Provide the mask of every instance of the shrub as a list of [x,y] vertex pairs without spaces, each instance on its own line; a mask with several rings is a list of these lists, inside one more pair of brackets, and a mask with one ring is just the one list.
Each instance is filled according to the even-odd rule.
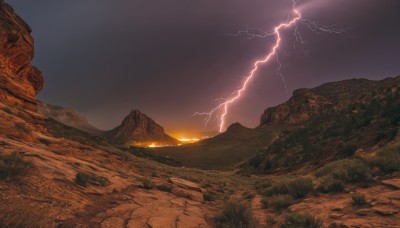
[[367,204],[367,202],[365,198],[365,195],[364,194],[354,193],[356,194],[352,194],[351,197],[353,201],[352,200],[352,205],[357,206],[362,206]]
[[110,185],[111,182],[105,177],[95,175],[90,173],[79,172],[76,174],[75,183],[76,183],[81,186],[86,187],[90,184],[96,186],[102,186],[104,187]]
[[315,174],[318,177],[330,176],[338,180],[351,183],[357,183],[361,182],[366,181],[371,178],[369,167],[360,160],[354,159],[346,159],[342,160],[335,161],[326,165],[318,170]]
[[25,160],[23,156],[19,153],[14,152],[14,153],[4,155],[0,155],[0,179],[8,179],[8,178],[17,176],[22,174],[26,171],[33,166],[32,162]]
[[354,155],[358,147],[352,144],[341,144],[337,147],[336,154],[336,155],[344,157],[348,157]]
[[269,180],[261,180],[257,182],[255,186],[255,189],[260,193],[261,193],[267,189],[272,185],[272,182]]
[[252,200],[255,196],[255,194],[251,192],[244,192],[243,194],[243,198],[247,200]]
[[225,202],[221,215],[216,217],[217,227],[222,228],[232,227],[233,228],[253,228],[257,227],[257,222],[254,217],[253,212],[251,208],[247,202],[242,202],[234,201],[230,200],[230,201]]
[[208,191],[208,192],[203,193],[203,197],[205,201],[215,201],[217,197],[216,193]]
[[87,173],[85,173],[80,172],[76,174],[75,183],[84,187],[88,186],[89,182],[91,178],[91,175]]
[[369,161],[371,165],[378,167],[381,170],[386,173],[389,173],[394,172],[400,170],[400,146],[396,146],[398,147],[391,147],[383,149],[377,153],[377,157],[374,158]]
[[144,189],[149,189],[147,190],[152,189],[154,188],[154,184],[148,179],[143,179],[142,181],[142,185]]
[[48,146],[52,143],[51,141],[45,138],[39,138],[39,141],[44,144]]
[[170,193],[172,190],[172,188],[168,186],[164,185],[160,185],[156,187],[157,189],[161,191],[168,192]]
[[306,196],[309,192],[313,190],[313,187],[312,180],[308,178],[304,178],[300,177],[294,179],[281,181],[273,185],[264,191],[264,195],[270,196],[272,195],[285,194],[289,194],[296,198],[302,198]]
[[281,226],[281,228],[318,228],[322,227],[322,221],[314,216],[307,214],[302,214],[295,212],[286,215],[283,222]]
[[4,107],[0,108],[0,110],[1,110],[9,114],[12,114],[12,112],[10,108],[7,107]]
[[270,216],[267,216],[266,222],[268,225],[272,225],[276,224],[276,219],[275,221],[274,217]]
[[275,195],[270,197],[264,198],[262,199],[262,203],[264,208],[272,208],[276,211],[280,211],[288,207],[294,203],[294,199],[293,196],[289,195]]
[[343,192],[345,188],[343,181],[339,180],[336,179],[331,176],[327,176],[321,180],[321,182],[317,189],[319,191],[323,193],[328,193],[332,192],[336,193]]

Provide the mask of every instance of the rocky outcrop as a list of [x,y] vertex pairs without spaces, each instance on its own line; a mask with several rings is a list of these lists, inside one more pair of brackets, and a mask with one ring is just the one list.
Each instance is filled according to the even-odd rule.
[[286,102],[282,104],[272,108],[268,108],[261,117],[261,124],[270,123],[286,123],[295,124],[309,119],[314,116],[329,112],[333,110],[333,104],[326,98],[309,89],[301,89],[294,91],[293,96]]
[[178,145],[177,140],[166,134],[163,128],[150,118],[145,115],[138,110],[133,110],[123,121],[121,125],[110,131],[106,132],[104,137],[109,141],[114,144],[128,146],[147,146],[151,144],[160,145]]
[[400,77],[396,77],[394,78],[389,78],[379,81],[375,81],[364,79],[353,79],[336,82],[328,83],[322,85],[311,89],[301,89],[295,90],[292,97],[286,102],[278,106],[269,108],[262,114],[260,123],[261,125],[269,123],[284,123],[295,124],[310,119],[311,117],[347,108],[352,105],[359,103],[366,104],[375,99],[381,99],[383,94],[387,93],[398,94],[399,89]]
[[30,34],[31,33],[31,29],[19,16],[15,14],[13,9],[7,4],[0,0],[0,90],[0,101],[4,102],[11,106],[15,106],[30,110],[36,110],[35,99],[35,95],[40,92],[43,86],[43,79],[41,71],[34,67],[31,62],[34,55],[34,41]]
[[38,111],[43,115],[47,117],[55,120],[68,126],[73,127],[80,130],[93,135],[101,135],[103,132],[100,130],[89,124],[88,120],[83,116],[75,110],[70,108],[66,108],[59,106],[47,104],[38,100],[37,103]]

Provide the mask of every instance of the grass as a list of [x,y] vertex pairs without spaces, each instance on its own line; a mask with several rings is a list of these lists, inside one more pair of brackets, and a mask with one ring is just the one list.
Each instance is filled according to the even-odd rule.
[[345,188],[345,183],[344,185],[343,181],[336,179],[331,176],[325,176],[327,177],[323,177],[318,187],[317,186],[317,190],[323,193],[335,193],[344,192]]
[[328,164],[318,170],[315,174],[315,176],[320,178],[329,176],[334,179],[342,181],[348,183],[358,183],[367,181],[371,178],[370,169],[363,161],[355,159],[345,159],[343,160],[339,160]]
[[217,227],[220,228],[256,228],[258,223],[254,216],[253,212],[250,206],[247,202],[242,202],[230,200],[225,202],[222,212],[219,216],[216,217]]
[[247,191],[245,192],[244,192],[242,196],[243,196],[243,198],[250,201],[255,198],[256,195],[252,192]]
[[322,220],[319,219],[309,214],[302,214],[295,212],[286,215],[282,224],[281,223],[281,228],[318,228],[322,227]]
[[154,154],[156,154],[174,159],[183,163],[185,167],[199,168],[203,169],[220,170],[233,170],[238,164],[251,158],[262,148],[270,144],[272,140],[281,130],[281,126],[271,125],[267,127],[265,126],[258,129],[239,128],[234,131],[229,131],[203,141],[196,143],[184,145],[177,147],[153,148],[148,150]]
[[24,156],[19,153],[13,152],[15,153],[0,155],[0,180],[3,179],[9,179],[23,174],[29,169],[33,167],[33,166],[32,162],[24,159]]
[[98,176],[91,173],[78,172],[76,175],[75,182],[76,183],[81,186],[86,187],[90,185],[96,186],[100,186],[104,187],[110,185],[111,183],[106,177]]
[[377,167],[382,171],[386,173],[391,173],[400,170],[400,146],[395,146],[391,147],[385,148],[378,152],[376,157],[368,161],[373,166]]
[[278,212],[282,210],[287,208],[294,203],[294,199],[293,196],[289,195],[273,195],[275,196],[267,197],[266,197],[262,199],[262,203],[264,208],[272,208],[276,211]]
[[363,206],[367,204],[367,202],[364,194],[356,193],[351,195],[352,201],[352,205],[357,206]]
[[298,177],[296,178],[281,181],[276,183],[264,190],[262,194],[266,196],[278,195],[281,194],[283,195],[288,194],[298,199],[298,198],[302,198],[306,196],[307,194],[313,190],[313,185],[312,180],[308,178]]

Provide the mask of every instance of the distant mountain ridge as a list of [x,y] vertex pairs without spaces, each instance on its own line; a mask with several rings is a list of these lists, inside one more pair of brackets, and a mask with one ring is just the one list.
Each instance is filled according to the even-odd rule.
[[53,119],[68,126],[73,127],[80,130],[93,135],[101,135],[103,132],[90,124],[88,120],[83,116],[75,110],[71,108],[65,108],[60,106],[47,104],[41,101],[37,101],[38,112],[45,116]]

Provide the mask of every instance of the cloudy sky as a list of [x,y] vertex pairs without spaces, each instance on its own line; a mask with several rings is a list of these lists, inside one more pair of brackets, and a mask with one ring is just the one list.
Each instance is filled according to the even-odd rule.
[[[154,119],[174,135],[193,134],[197,132],[216,130],[218,123],[214,119],[205,130],[201,119],[192,115],[197,111],[207,111],[217,104],[216,99],[228,97],[240,84],[251,68],[253,61],[269,52],[274,42],[274,37],[263,39],[249,39],[245,36],[234,37],[227,35],[250,26],[271,32],[276,24],[286,20],[293,4],[290,0],[141,0],[83,0],[79,1],[63,0],[37,0],[33,1],[5,0],[31,25],[36,43],[36,54],[34,62],[45,74],[45,87],[39,98],[49,103],[74,108],[89,118],[90,122],[101,129],[110,129],[118,125],[131,109],[139,109]],[[283,43],[278,52],[287,84],[287,93],[281,79],[276,73],[277,65],[274,61],[260,68],[244,96],[229,110],[228,123],[239,122],[249,127],[257,126],[261,114],[265,108],[276,105],[288,99],[295,88],[313,87],[325,82],[354,78],[380,79],[400,75],[400,0],[304,0],[298,4],[304,17],[328,25],[335,25],[347,30],[341,35],[322,34],[318,35],[310,32],[305,24],[297,24],[306,43],[302,46],[296,42],[292,28],[282,32]]]

